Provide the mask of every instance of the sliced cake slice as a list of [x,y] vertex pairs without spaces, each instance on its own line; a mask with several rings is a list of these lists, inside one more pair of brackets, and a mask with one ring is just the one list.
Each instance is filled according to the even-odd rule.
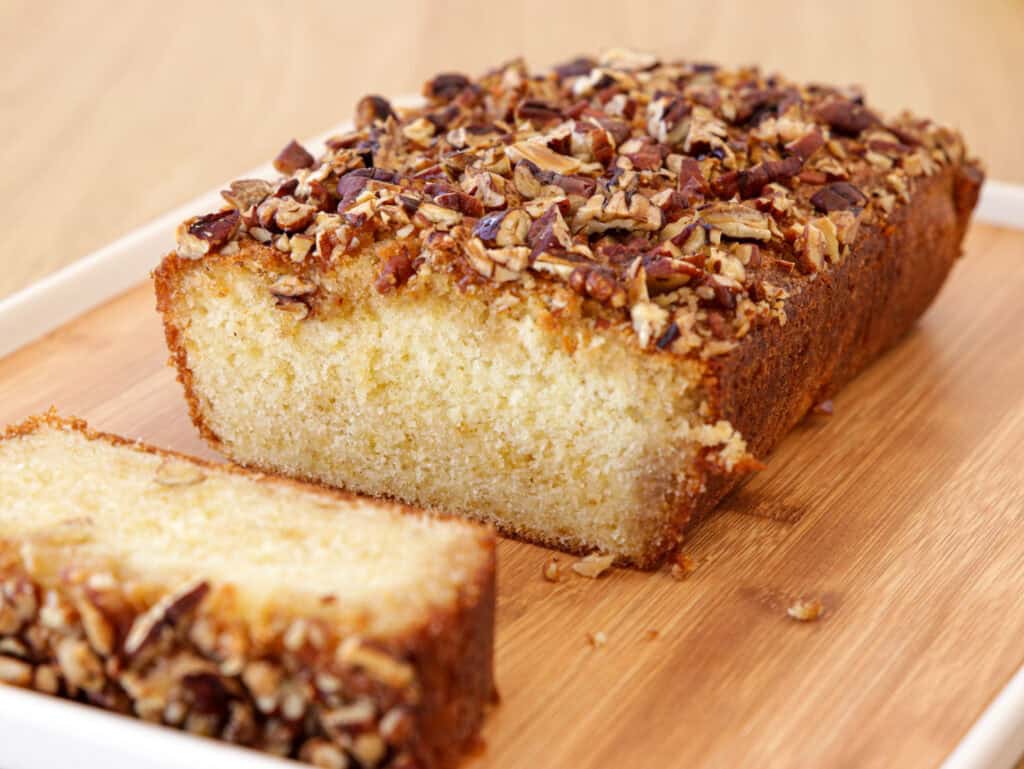
[[473,742],[493,693],[494,537],[485,527],[184,457],[89,430],[83,421],[62,420],[51,413],[7,430],[0,442],[0,682],[27,687],[202,734],[331,767],[439,767],[452,765]]

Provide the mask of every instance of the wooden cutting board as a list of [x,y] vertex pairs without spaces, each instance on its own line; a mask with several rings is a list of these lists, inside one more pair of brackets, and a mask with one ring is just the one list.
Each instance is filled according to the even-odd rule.
[[[555,585],[541,578],[550,551],[510,541],[500,543],[497,673],[503,700],[485,728],[486,745],[468,767],[858,767],[936,767],[1024,661],[1024,337],[1020,317],[1024,288],[1024,233],[978,225],[970,232],[965,257],[938,301],[911,336],[835,399],[835,416],[811,416],[781,445],[764,470],[691,535],[684,548],[697,565],[689,579],[620,570],[594,581],[571,575]],[[85,416],[97,428],[133,435],[165,447],[212,456],[192,428],[170,369],[149,286],[145,284],[0,362],[0,421],[11,422],[56,404],[63,413]],[[821,600],[826,612],[816,622],[796,622],[785,611],[800,598]],[[596,649],[587,638],[599,632],[608,640]]]

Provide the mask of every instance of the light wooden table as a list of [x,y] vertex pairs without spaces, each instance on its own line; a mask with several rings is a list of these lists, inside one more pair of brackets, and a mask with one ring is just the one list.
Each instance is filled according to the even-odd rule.
[[394,95],[418,90],[425,77],[448,68],[477,74],[491,64],[522,54],[538,68],[575,53],[619,45],[649,48],[665,55],[738,64],[755,62],[798,78],[864,84],[874,102],[888,110],[906,106],[962,127],[994,177],[1024,182],[1024,162],[1019,135],[1024,122],[1024,99],[1020,99],[1020,42],[1024,37],[1024,4],[1016,0],[804,2],[637,2],[594,0],[556,3],[549,0],[361,3],[272,1],[176,2],[98,0],[38,3],[31,0],[0,0],[0,98],[0,186],[6,222],[0,235],[0,297],[21,288],[219,182],[268,159],[288,138],[309,136],[349,117],[356,99],[369,90]]

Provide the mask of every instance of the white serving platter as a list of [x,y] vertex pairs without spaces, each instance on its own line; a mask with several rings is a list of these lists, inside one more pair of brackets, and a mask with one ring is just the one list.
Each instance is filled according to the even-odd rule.
[[[88,707],[12,687],[0,686],[0,769],[37,769],[59,766],[122,769],[185,767],[192,769],[284,769],[294,763]],[[0,358],[7,355],[146,280],[159,258],[173,247],[175,227],[182,219],[213,209],[220,203],[219,186],[0,302]],[[1023,667],[994,699],[943,764],[941,769],[1012,769],[1024,753],[1024,671]],[[1024,186],[995,181],[986,182],[974,219],[985,223],[1024,229]],[[322,150],[325,138],[350,128],[343,124],[304,144],[311,149]],[[274,173],[268,163],[241,176],[266,176]],[[399,100],[402,107],[415,101]]]

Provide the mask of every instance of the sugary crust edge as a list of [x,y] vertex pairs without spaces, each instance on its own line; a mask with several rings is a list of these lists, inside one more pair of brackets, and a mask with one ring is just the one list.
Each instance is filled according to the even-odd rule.
[[[442,768],[454,766],[463,754],[477,747],[479,730],[487,710],[498,700],[493,678],[493,652],[496,593],[496,566],[495,535],[490,527],[469,523],[478,533],[478,544],[486,553],[476,577],[462,588],[452,608],[434,610],[422,624],[398,636],[367,639],[414,666],[420,692],[415,731],[405,750],[417,760],[407,767]],[[90,440],[98,440],[160,456],[179,459],[203,467],[250,478],[259,482],[290,486],[305,491],[312,485],[231,465],[211,462],[107,433],[91,430],[83,419],[60,417],[52,407],[47,413],[30,417],[18,424],[7,427],[0,437],[0,442],[28,436],[45,427],[78,432]],[[405,505],[388,502],[390,506],[406,514],[464,521],[442,513],[427,512]],[[343,501],[355,499],[357,495],[320,485],[313,485],[314,492]]]
[[[773,324],[747,336],[734,351],[711,361],[704,385],[717,418],[727,419],[745,437],[752,455],[765,458],[800,420],[819,403],[830,398],[881,355],[900,341],[934,300],[961,251],[961,244],[980,190],[983,175],[975,165],[968,163],[946,167],[939,173],[923,181],[908,204],[897,207],[883,229],[875,225],[865,228],[850,256],[789,300],[787,325]],[[705,488],[690,510],[681,509],[678,518],[683,529],[704,517],[743,480],[742,476],[728,475],[709,465]]]
[[[788,324],[781,326],[776,322],[751,330],[732,351],[708,361],[704,386],[713,419],[727,419],[746,440],[752,457],[766,457],[779,442],[817,403],[830,397],[872,361],[902,338],[935,297],[957,256],[981,183],[982,173],[971,161],[948,167],[922,181],[907,204],[897,205],[884,227],[865,223],[847,259],[802,285],[787,301]],[[656,568],[682,540],[688,527],[700,520],[758,467],[752,460],[726,470],[707,453],[707,461],[701,463],[702,477],[688,477],[683,488],[664,504],[670,513],[667,525],[652,538],[650,550],[627,561],[642,569]],[[201,435],[215,448],[224,448],[203,417],[180,330],[172,320],[173,294],[181,275],[203,263],[184,259],[171,252],[154,273],[157,307],[163,318],[167,344],[193,420]],[[492,520],[501,533],[570,552],[585,553],[588,547],[525,533]],[[805,346],[814,353],[800,368],[787,364]],[[837,344],[836,332],[843,332],[842,344]],[[672,353],[637,351],[639,355]]]

